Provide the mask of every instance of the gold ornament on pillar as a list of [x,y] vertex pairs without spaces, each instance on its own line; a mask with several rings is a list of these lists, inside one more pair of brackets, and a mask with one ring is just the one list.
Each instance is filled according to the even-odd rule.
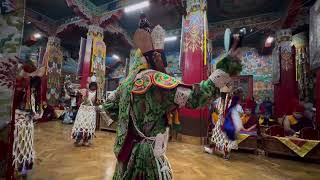
[[204,1],[198,0],[191,3],[190,8],[188,8],[188,14],[185,19],[184,22],[183,30],[185,34],[185,38],[184,49],[185,52],[189,51],[194,52],[198,50],[203,51],[204,47],[204,25],[204,17],[206,14],[205,10],[206,5],[206,1]]

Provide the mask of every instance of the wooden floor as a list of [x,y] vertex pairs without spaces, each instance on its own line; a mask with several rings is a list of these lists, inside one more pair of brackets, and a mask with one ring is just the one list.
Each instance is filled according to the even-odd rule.
[[[115,133],[101,132],[97,132],[96,136],[91,147],[74,147],[73,142],[70,138],[71,125],[63,125],[59,122],[44,123],[37,124],[35,134],[35,145],[37,158],[34,168],[29,174],[28,179],[35,180],[99,180],[112,179],[112,177],[116,160],[113,153],[113,144],[115,137]],[[314,179],[320,179],[320,164],[305,163],[294,161],[277,159],[242,153],[233,153],[230,161],[226,161],[217,156],[203,153],[202,148],[198,146],[179,143],[170,143],[167,154],[172,166],[176,180],[204,180],[215,179],[219,180],[230,179],[234,180],[241,179],[249,180],[250,179],[266,180],[285,179],[295,179],[299,180]]]

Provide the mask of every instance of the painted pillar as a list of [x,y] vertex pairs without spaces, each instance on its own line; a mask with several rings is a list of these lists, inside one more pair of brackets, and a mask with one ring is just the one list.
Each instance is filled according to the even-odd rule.
[[[207,28],[206,1],[200,0],[187,0],[187,14],[182,20],[182,26],[181,61],[182,79],[184,83],[189,84],[198,83],[205,79],[208,77],[207,72],[206,48],[207,44],[205,39],[206,39]],[[206,137],[208,113],[207,107],[201,109],[194,110],[188,109],[181,109],[180,114],[182,129],[181,133],[185,135],[200,137]]]
[[95,25],[91,25],[90,24],[89,29],[87,36],[86,47],[83,65],[82,69],[81,88],[87,88],[90,81],[91,80],[89,80],[91,76],[96,76],[96,80],[98,85],[97,96],[98,99],[103,99],[105,91],[105,66],[106,50],[106,46],[103,40],[103,29],[100,27]]
[[60,80],[62,67],[63,60],[63,56],[60,45],[61,40],[54,36],[52,36],[48,38],[48,40],[46,50],[44,57],[44,61],[43,62],[46,69],[46,73],[42,80],[42,99],[43,101],[47,101],[48,105],[53,106],[57,106],[59,102],[60,95],[61,89],[61,84]]
[[298,91],[298,84],[296,80],[295,48],[292,44],[292,34],[290,29],[285,29],[277,32],[277,42],[279,61],[279,65],[278,69],[274,69],[275,72],[279,72],[280,76],[277,83],[274,86],[274,94],[275,114],[278,118],[286,114],[292,114],[293,104],[293,99],[299,100]]

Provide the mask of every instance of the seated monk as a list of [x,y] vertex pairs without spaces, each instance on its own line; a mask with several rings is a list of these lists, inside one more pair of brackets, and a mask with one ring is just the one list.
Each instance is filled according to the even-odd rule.
[[250,108],[246,108],[244,113],[241,118],[243,125],[243,129],[241,130],[248,131],[253,131],[257,130],[257,126],[258,122],[256,117],[252,112]]
[[52,121],[55,117],[54,111],[53,107],[49,105],[45,102],[43,102],[43,107],[41,119],[38,121],[43,122]]
[[292,115],[287,115],[283,118],[278,120],[281,125],[283,125],[285,132],[290,135],[294,135],[299,132],[302,128],[307,127],[313,127],[313,124],[311,120],[309,120],[303,116],[304,109],[303,106],[299,105],[297,105],[294,109]]

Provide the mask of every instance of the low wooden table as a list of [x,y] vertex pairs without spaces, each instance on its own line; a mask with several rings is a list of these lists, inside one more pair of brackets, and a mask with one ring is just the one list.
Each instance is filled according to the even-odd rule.
[[266,155],[273,154],[280,155],[302,159],[307,159],[320,161],[320,143],[317,145],[311,150],[303,157],[301,157],[287,146],[275,137],[267,135],[264,135],[262,140],[262,144]]

